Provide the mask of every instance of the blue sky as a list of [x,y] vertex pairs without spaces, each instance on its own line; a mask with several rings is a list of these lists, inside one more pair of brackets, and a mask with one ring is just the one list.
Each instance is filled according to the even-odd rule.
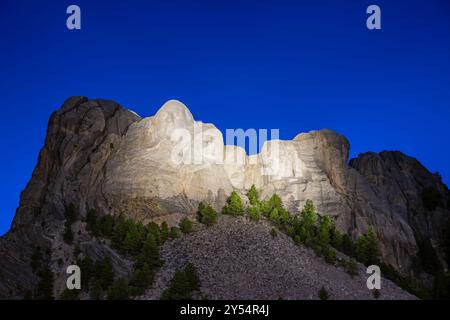
[[[279,128],[281,139],[291,139],[298,133],[314,129],[331,128],[343,134],[351,141],[351,157],[366,151],[398,150],[417,158],[431,171],[440,171],[448,184],[450,177],[449,123],[450,117],[450,4],[449,0],[345,1],[171,1],[96,1],[74,0],[47,1],[1,0],[0,5],[0,79],[2,124],[0,170],[0,235],[8,230],[18,204],[20,193],[30,178],[45,137],[48,117],[68,97],[74,95],[112,99],[144,116],[153,115],[166,100],[179,99],[187,105],[197,119],[214,123],[223,131],[227,128]],[[366,27],[366,7],[371,4],[379,5],[382,12],[382,31],[369,31]],[[82,12],[82,30],[69,32],[66,27],[66,8],[71,4],[79,5]]]

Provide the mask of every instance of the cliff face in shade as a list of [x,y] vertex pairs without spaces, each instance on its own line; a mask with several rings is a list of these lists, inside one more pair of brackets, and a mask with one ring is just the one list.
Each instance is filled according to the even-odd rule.
[[[339,229],[354,236],[366,232],[372,225],[380,236],[383,259],[404,273],[408,273],[417,249],[416,236],[438,237],[441,227],[449,215],[447,189],[436,176],[430,173],[415,160],[399,153],[364,154],[348,163],[349,143],[346,138],[328,129],[300,134],[290,141],[272,141],[265,143],[260,154],[248,157],[242,148],[224,145],[222,134],[214,125],[195,121],[190,111],[181,102],[170,100],[153,117],[143,118],[111,101],[72,97],[50,117],[46,139],[31,179],[22,194],[11,231],[0,239],[0,297],[19,296],[38,281],[29,266],[32,248],[37,245],[50,248],[53,270],[61,276],[56,285],[62,286],[64,272],[55,261],[60,259],[70,264],[70,248],[62,240],[65,206],[71,203],[76,204],[82,218],[90,208],[95,208],[101,213],[124,214],[144,222],[165,221],[174,226],[181,217],[193,214],[199,201],[207,201],[219,210],[232,190],[244,195],[253,183],[265,199],[277,192],[292,213],[298,213],[307,199],[313,200],[320,214],[333,216]],[[84,231],[83,222],[74,226],[80,230],[79,238],[82,249],[96,256],[111,256],[117,273],[128,273],[130,263],[111,251],[107,245],[93,241]],[[420,194],[428,186],[436,187],[444,196],[443,204],[427,216]]]
[[[432,240],[437,247],[439,247],[438,239],[442,237],[442,229],[444,225],[448,220],[450,215],[450,194],[448,189],[442,182],[439,173],[431,173],[418,161],[399,152],[382,152],[378,154],[368,152],[350,161],[350,166],[357,170],[369,183],[379,202],[385,203],[391,213],[397,216],[408,224],[414,231],[416,238],[428,238]],[[435,190],[439,196],[435,208],[427,208],[424,204],[424,193],[430,189]]]

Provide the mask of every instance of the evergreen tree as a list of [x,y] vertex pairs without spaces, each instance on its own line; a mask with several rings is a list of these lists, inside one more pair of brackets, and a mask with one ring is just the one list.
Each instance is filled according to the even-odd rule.
[[161,229],[160,227],[161,233],[161,238],[162,242],[165,242],[169,237],[169,229],[167,223],[164,221],[161,225]]
[[206,225],[210,226],[217,222],[217,214],[215,210],[209,205],[207,207],[203,208],[200,214],[201,215],[200,222]]
[[328,246],[330,242],[332,226],[333,226],[331,218],[328,216],[324,216],[320,219],[319,236],[319,244],[322,246]]
[[188,289],[189,285],[188,281],[184,273],[180,271],[176,271],[174,276],[171,280],[168,288],[164,290],[161,296],[161,300],[191,300],[191,294]]
[[317,212],[316,214],[315,208],[311,200],[306,200],[304,207],[301,213],[302,220],[301,223],[301,233],[303,237],[303,242],[309,246],[313,245],[316,228],[316,223],[318,219]]
[[269,217],[272,222],[278,223],[279,221],[279,217],[278,210],[277,208],[273,208],[273,210],[271,212]]
[[130,290],[129,285],[126,279],[122,278],[116,281],[108,288],[107,293],[108,300],[128,300],[130,295]]
[[202,216],[202,212],[206,207],[204,203],[202,202],[201,201],[198,205],[198,208],[196,213],[196,217],[198,222],[201,222]]
[[174,275],[169,284],[169,287],[162,292],[161,300],[190,300],[192,296],[191,284],[189,279],[184,271],[176,271]]
[[134,270],[130,284],[134,287],[133,290],[133,295],[140,295],[144,293],[146,289],[150,287],[153,281],[154,275],[154,274],[150,266],[146,263],[144,263],[142,267],[142,268]]
[[253,184],[248,192],[247,192],[246,196],[247,196],[249,200],[251,205],[254,206],[260,205],[259,204],[259,194],[254,184]]
[[337,256],[335,250],[334,250],[328,246],[324,246],[321,248],[325,261],[330,264],[335,265],[337,260]]
[[271,210],[271,211],[276,208],[279,211],[284,208],[283,205],[281,198],[276,194],[273,194],[271,198],[269,199],[268,203]]
[[184,217],[183,217],[180,222],[179,226],[181,231],[186,234],[186,233],[190,233],[192,230],[192,223],[188,218]]
[[244,213],[244,207],[242,201],[242,200],[238,194],[234,191],[233,191],[226,201],[226,205],[223,207],[222,212],[223,214],[234,215],[232,216],[243,215]]
[[141,241],[139,231],[137,225],[133,224],[131,224],[128,229],[123,244],[123,248],[124,250],[132,255],[136,255],[139,251],[140,249]]
[[108,214],[104,216],[99,220],[97,220],[97,224],[96,229],[99,233],[106,237],[111,237],[113,234],[114,220],[112,216],[113,215]]
[[353,241],[349,235],[348,234],[344,234],[342,238],[342,249],[345,254],[352,257],[355,256],[355,245]]
[[190,290],[195,291],[195,290],[199,290],[200,284],[200,279],[196,270],[195,266],[191,263],[187,263],[187,264],[184,269],[184,272],[188,281]]
[[379,262],[380,252],[379,250],[378,239],[374,229],[371,227],[368,232],[367,237],[366,235],[367,245],[366,251],[367,258],[367,262],[369,265],[374,264],[378,264]]
[[128,224],[126,219],[125,218],[121,213],[118,218],[116,220],[113,231],[112,238],[113,245],[117,248],[122,248],[125,237],[127,233],[128,228]]
[[95,274],[94,264],[90,257],[86,256],[85,258],[78,261],[77,263],[80,268],[82,272],[81,283],[82,290],[89,290],[89,287],[90,281]]
[[169,236],[170,239],[174,239],[178,237],[178,235],[177,228],[175,227],[171,227],[170,231]]
[[103,289],[105,290],[113,283],[114,279],[114,273],[110,259],[107,256],[105,259],[96,262],[94,268],[94,273],[99,281]]
[[356,263],[354,259],[350,258],[349,259],[345,264],[345,269],[348,274],[353,278],[354,276],[358,275],[358,268]]
[[59,297],[60,300],[77,300],[80,292],[81,291],[76,289],[70,290],[66,288],[61,294]]
[[102,285],[100,280],[98,280],[94,282],[92,290],[90,292],[90,299],[95,300],[101,300],[103,295],[103,290]]
[[285,225],[290,223],[291,216],[290,216],[289,212],[282,207],[282,208],[278,210],[279,218],[279,223],[281,224],[285,224]]
[[319,292],[319,296],[320,300],[327,300],[329,299],[329,295],[327,290],[322,286]]
[[365,264],[369,263],[368,262],[368,241],[366,235],[362,234],[358,239],[356,243],[355,249],[356,259],[361,262]]
[[163,244],[161,235],[161,231],[159,227],[156,223],[152,222],[151,221],[148,225],[147,223],[147,231],[153,235],[157,245],[161,245]]
[[335,226],[333,222],[333,225],[331,231],[331,245],[335,248],[340,251],[343,251],[343,236]]
[[142,268],[146,264],[153,269],[158,267],[161,265],[160,254],[160,249],[157,243],[153,234],[148,232],[147,238],[143,245],[140,253],[136,262],[136,268]]
[[272,237],[273,238],[275,238],[277,236],[277,232],[275,228],[272,228],[270,234]]
[[380,290],[376,289],[375,288],[372,292],[373,296],[375,299],[379,299],[379,298],[381,294],[380,295]]
[[250,206],[247,211],[248,211],[248,215],[251,220],[258,221],[260,218],[260,213],[259,206],[257,205],[253,205],[255,206]]

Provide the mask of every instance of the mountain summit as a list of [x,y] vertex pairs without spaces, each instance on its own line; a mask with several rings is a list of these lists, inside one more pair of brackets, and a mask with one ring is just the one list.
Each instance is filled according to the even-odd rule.
[[[299,134],[291,141],[268,141],[258,155],[248,157],[242,148],[224,145],[222,134],[214,125],[196,121],[187,107],[177,100],[167,101],[153,117],[142,118],[112,101],[82,97],[71,97],[50,118],[46,139],[31,179],[22,193],[11,231],[0,239],[0,297],[21,297],[39,283],[39,277],[30,265],[36,247],[46,248],[49,267],[55,275],[55,297],[63,290],[66,275],[63,267],[75,261],[74,246],[94,260],[109,257],[116,273],[123,276],[130,272],[131,260],[114,252],[107,244],[95,241],[87,231],[85,221],[91,209],[99,215],[125,216],[144,225],[153,222],[177,226],[182,218],[195,216],[199,202],[204,202],[219,212],[233,190],[243,199],[253,184],[263,200],[276,193],[292,215],[299,215],[307,200],[312,200],[320,216],[330,216],[340,232],[355,238],[373,228],[379,237],[382,260],[403,276],[410,275],[420,248],[419,239],[431,239],[433,244],[439,242],[443,227],[449,216],[449,192],[438,175],[431,173],[416,160],[399,152],[367,153],[349,161],[348,157],[350,145],[346,138],[330,129]],[[233,233],[229,237],[243,237],[232,232],[236,227],[243,232],[259,232],[265,228],[251,225],[242,227],[224,217],[218,221],[230,226],[228,231],[219,225],[216,234],[205,231],[176,240],[187,246],[181,254],[196,257],[204,244],[194,248],[185,242],[221,239],[223,231]],[[68,209],[75,205],[79,221],[73,223],[74,239],[70,245],[63,238]],[[232,297],[257,298],[275,298],[274,293],[252,292],[246,287]],[[230,298],[227,287],[215,295],[210,289],[219,285],[216,280],[209,278],[203,282],[212,286],[205,289],[211,297]],[[163,248],[169,264],[177,261],[172,254],[178,250],[171,244]],[[284,262],[291,263],[306,256],[296,252],[293,246]],[[230,249],[222,242],[213,248],[226,258]],[[432,189],[439,202],[430,206],[425,195]],[[162,283],[168,271],[163,268],[156,284]],[[291,298],[313,298],[293,291]],[[214,266],[208,265],[201,270],[212,272]],[[261,250],[269,250],[270,245],[261,243]],[[147,297],[154,298],[154,291],[147,292]],[[257,240],[261,235],[251,234],[251,238]],[[391,290],[402,292],[392,284]],[[277,158],[273,157],[273,150],[277,150]],[[350,298],[345,293],[340,298]],[[237,268],[245,269],[245,263]],[[202,161],[195,161],[199,155]],[[285,297],[290,295],[282,290]],[[251,244],[244,241],[243,246]]]

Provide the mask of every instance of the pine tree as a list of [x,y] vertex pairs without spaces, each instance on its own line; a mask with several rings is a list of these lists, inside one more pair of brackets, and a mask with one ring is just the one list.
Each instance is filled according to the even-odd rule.
[[275,238],[277,236],[277,232],[275,228],[272,228],[270,234],[272,237],[273,238]]
[[252,220],[257,221],[260,219],[260,210],[258,205],[254,205],[256,206],[251,206],[247,209],[249,218]]
[[343,237],[342,235],[333,223],[333,225],[331,231],[331,245],[338,250],[341,251],[343,250]]
[[330,242],[330,238],[332,226],[332,221],[330,217],[328,216],[323,216],[321,219],[320,223],[319,232],[319,244],[322,246],[328,246]]
[[122,248],[123,243],[128,229],[128,225],[127,221],[123,215],[121,213],[117,219],[113,230],[112,237],[112,241],[115,247],[118,248]]
[[113,234],[114,220],[112,216],[113,215],[107,214],[97,221],[97,225],[96,230],[101,234],[106,237],[111,237]]
[[136,224],[131,224],[126,234],[125,239],[123,243],[123,248],[124,250],[132,255],[136,255],[139,251],[141,242],[140,241],[140,235]]
[[249,200],[251,205],[254,206],[260,205],[259,204],[259,194],[254,184],[253,184],[248,192],[247,192],[246,196],[247,196]]
[[195,266],[191,263],[187,263],[187,264],[184,269],[184,272],[188,281],[190,290],[199,290],[200,284],[200,280],[197,272]]
[[206,225],[210,226],[217,222],[217,214],[215,210],[209,205],[207,207],[203,208],[200,214],[201,214],[200,222]]
[[374,229],[370,228],[366,238],[367,242],[366,252],[367,258],[367,263],[370,264],[378,264],[380,255],[379,247],[378,243],[378,239]]
[[282,224],[286,224],[290,223],[291,216],[290,216],[289,212],[282,207],[282,208],[278,210],[279,212],[279,223]]
[[128,300],[130,295],[130,289],[127,280],[122,278],[116,281],[108,288],[107,293],[108,300]]
[[160,228],[159,227],[156,223],[152,222],[151,221],[148,225],[147,223],[147,231],[153,235],[155,240],[158,245],[162,245],[161,232]]
[[110,259],[107,256],[105,259],[101,261],[97,261],[95,264],[95,274],[97,275],[103,289],[105,289],[105,290],[113,283],[114,279],[114,273]]
[[133,290],[133,295],[139,295],[145,292],[146,289],[150,287],[153,281],[154,275],[154,274],[150,266],[146,263],[144,263],[142,267],[142,268],[134,270],[131,280],[130,285],[134,287]]
[[242,200],[238,194],[234,191],[233,191],[226,201],[226,205],[223,207],[222,212],[223,214],[234,215],[232,216],[243,215],[244,213],[244,207],[242,201]]
[[140,253],[136,262],[136,268],[142,268],[146,264],[153,269],[158,267],[161,265],[160,254],[160,249],[153,234],[148,232],[147,238],[143,245]]
[[301,213],[302,220],[301,223],[301,232],[303,235],[305,245],[311,246],[314,241],[315,232],[316,228],[316,224],[318,217],[313,204],[312,200],[306,200],[304,207]]
[[278,223],[279,221],[279,217],[278,210],[277,208],[273,208],[273,210],[271,212],[269,217],[272,222]]
[[190,286],[189,281],[186,276],[184,272],[180,271],[176,271],[174,275],[169,284],[168,288],[164,290],[161,296],[161,300],[191,300],[191,292],[189,288]]
[[61,294],[59,297],[60,300],[77,300],[79,295],[80,291],[76,289],[70,290],[67,287]]
[[348,234],[344,234],[342,238],[342,251],[347,255],[352,257],[355,256],[355,245],[352,239]]
[[81,270],[82,270],[81,285],[82,289],[88,291],[91,278],[94,276],[94,272],[95,272],[94,268],[94,264],[90,257],[86,256],[85,258],[78,261],[77,263]]
[[368,262],[368,241],[366,235],[365,236],[364,234],[360,236],[356,242],[355,251],[356,256],[357,260],[365,264],[369,263]]
[[169,237],[169,229],[167,223],[164,221],[161,225],[161,229],[160,227],[161,233],[161,238],[162,242],[165,242]]
[[178,237],[178,232],[176,227],[171,227],[170,231],[169,236],[170,239],[174,239]]
[[94,282],[92,290],[90,292],[90,299],[95,300],[99,300],[101,299],[103,295],[103,291],[102,287],[101,282],[102,281],[98,280]]
[[196,213],[196,217],[198,222],[201,222],[202,216],[202,212],[205,208],[206,207],[204,203],[202,202],[201,201],[198,205],[198,208]]
[[271,209],[271,211],[276,208],[279,212],[283,207],[283,204],[281,199],[277,194],[273,194],[271,198],[269,199],[268,203]]
[[327,300],[329,299],[329,295],[327,290],[322,286],[319,292],[319,296],[320,300]]
[[186,233],[190,233],[192,230],[192,223],[188,218],[184,217],[183,217],[180,222],[179,226],[181,231],[186,234]]
[[358,268],[356,263],[354,259],[350,258],[349,259],[345,264],[345,269],[348,274],[353,278],[354,276],[358,275]]

